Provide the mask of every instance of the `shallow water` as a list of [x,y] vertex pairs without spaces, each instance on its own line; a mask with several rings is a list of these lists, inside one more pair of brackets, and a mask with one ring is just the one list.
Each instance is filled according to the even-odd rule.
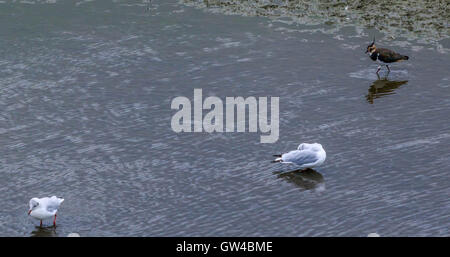
[[[332,34],[311,31],[308,25],[278,23],[266,17],[229,16],[207,12],[172,1],[156,1],[151,5],[128,1],[59,1],[52,3],[0,3],[0,182],[1,201],[0,236],[65,236],[73,231],[83,236],[365,236],[373,231],[383,236],[449,236],[450,99],[449,55],[432,44],[412,44],[384,38],[380,32],[346,27]],[[275,144],[259,144],[259,133],[176,133],[171,130],[171,100],[179,95],[193,99],[193,88],[203,88],[203,96],[280,96],[280,138]],[[321,142],[328,154],[324,165],[305,173],[294,172],[294,167],[271,163],[272,155],[294,149],[302,142]],[[30,197],[61,195],[65,200],[60,209],[56,229],[35,227],[40,223],[26,216]],[[393,66],[387,79],[382,69],[380,79],[374,74],[378,66],[363,53],[373,34],[377,35],[377,44],[410,56],[410,60]]]

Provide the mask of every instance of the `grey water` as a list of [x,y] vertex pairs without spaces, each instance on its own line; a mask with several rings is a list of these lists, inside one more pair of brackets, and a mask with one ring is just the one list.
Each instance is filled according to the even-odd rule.
[[[383,236],[450,236],[450,67],[448,35],[426,41],[388,37],[380,30],[346,24],[335,31],[333,24],[312,24],[290,23],[264,16],[229,15],[211,7],[186,5],[183,1],[152,1],[151,5],[145,1],[3,1],[0,5],[0,210],[0,236],[64,236],[73,232],[86,236],[364,236],[375,232]],[[204,96],[280,97],[280,138],[275,144],[261,144],[259,133],[175,133],[171,128],[171,100],[181,95],[193,100],[193,88],[202,88]],[[294,167],[270,162],[274,155],[294,149],[302,142],[320,142],[328,153],[325,164],[302,173]],[[38,228],[39,222],[26,215],[30,198],[53,195],[64,197],[54,229],[48,220],[44,228]],[[389,48],[411,57],[408,61],[393,65],[387,77],[385,68],[376,76],[377,65],[364,52],[374,36],[379,47]]]

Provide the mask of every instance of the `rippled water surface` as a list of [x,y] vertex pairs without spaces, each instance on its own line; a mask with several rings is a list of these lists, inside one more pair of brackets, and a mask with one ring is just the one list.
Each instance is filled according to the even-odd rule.
[[[224,15],[185,5],[180,1],[153,1],[151,5],[141,1],[60,1],[10,2],[0,3],[0,185],[0,236],[65,236],[73,231],[83,236],[365,236],[373,231],[385,236],[449,236],[450,200],[450,62],[446,40],[431,44],[389,38],[379,31],[348,25],[330,34],[310,29],[330,28],[334,25],[309,25],[278,22],[266,17]],[[259,133],[174,133],[169,124],[175,111],[170,108],[172,99],[180,95],[193,99],[193,88],[202,88],[204,97],[209,96],[276,96],[280,97],[280,138],[275,144],[261,144]],[[270,163],[273,155],[296,148],[300,142],[320,142],[328,153],[326,163],[312,171],[299,172],[293,167]],[[59,211],[56,228],[37,228],[38,222],[27,217],[28,202],[33,196],[61,196],[66,199]],[[374,74],[378,66],[363,53],[373,35],[377,36],[377,44],[410,56],[409,61],[393,65],[389,77],[383,69],[379,78]]]

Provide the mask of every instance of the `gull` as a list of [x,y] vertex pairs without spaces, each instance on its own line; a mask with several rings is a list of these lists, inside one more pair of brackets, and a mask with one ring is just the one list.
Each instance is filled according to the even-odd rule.
[[28,214],[32,217],[40,220],[40,227],[42,227],[42,220],[54,217],[53,224],[55,226],[56,226],[56,222],[57,210],[60,205],[64,200],[65,199],[57,197],[55,196],[51,196],[53,197],[36,198],[32,198],[29,203],[29,209]]
[[290,152],[279,155],[273,155],[278,158],[271,162],[278,162],[283,163],[294,164],[300,166],[300,168],[310,168],[321,165],[325,161],[326,157],[326,153],[321,144],[317,143],[313,143],[311,144],[307,143],[303,143],[299,145],[297,150],[290,151]]

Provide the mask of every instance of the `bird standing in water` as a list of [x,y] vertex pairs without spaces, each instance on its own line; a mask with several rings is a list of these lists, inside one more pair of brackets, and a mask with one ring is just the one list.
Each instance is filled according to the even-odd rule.
[[40,227],[42,227],[42,220],[54,217],[53,224],[56,228],[56,214],[60,205],[64,200],[63,198],[59,198],[55,196],[51,196],[53,197],[36,198],[32,198],[29,203],[29,209],[28,214],[32,217],[40,220]]
[[377,48],[375,44],[375,38],[374,38],[372,43],[368,46],[366,52],[373,61],[378,61],[379,65],[377,72],[376,71],[377,76],[383,64],[387,67],[388,71],[388,75],[390,71],[388,64],[398,62],[404,61],[409,59],[409,57],[405,55],[402,55],[393,51],[389,49],[381,48]]

